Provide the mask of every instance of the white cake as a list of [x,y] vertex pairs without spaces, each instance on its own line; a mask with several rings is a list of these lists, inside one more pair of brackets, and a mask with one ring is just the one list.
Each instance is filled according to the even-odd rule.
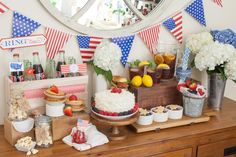
[[112,93],[111,90],[106,90],[95,94],[95,100],[96,108],[100,109],[99,110],[111,112],[123,112],[131,110],[135,105],[135,98],[134,94],[133,94],[128,91],[124,90],[123,89],[121,93]]

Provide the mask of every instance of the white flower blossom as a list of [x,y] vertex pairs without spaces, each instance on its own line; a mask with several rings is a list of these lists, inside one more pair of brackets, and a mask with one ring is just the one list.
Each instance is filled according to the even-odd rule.
[[194,34],[188,37],[186,43],[186,47],[188,47],[190,49],[191,53],[196,54],[198,53],[203,46],[210,44],[214,42],[213,39],[212,35],[208,32],[201,32],[203,33]]
[[230,59],[228,63],[226,63],[225,67],[225,71],[227,78],[231,79],[232,80],[236,81],[236,52],[235,55],[231,58]]
[[121,55],[121,51],[119,47],[117,45],[106,40],[105,40],[96,48],[94,56],[94,65],[95,65],[106,71],[108,71],[114,69],[119,63]]
[[211,70],[209,71],[215,70],[215,67],[219,65],[223,65],[228,62],[229,62],[231,57],[236,53],[234,48],[232,45],[219,43],[220,42],[214,42],[214,43],[204,46],[196,56],[195,59],[195,67],[201,71],[205,70]]

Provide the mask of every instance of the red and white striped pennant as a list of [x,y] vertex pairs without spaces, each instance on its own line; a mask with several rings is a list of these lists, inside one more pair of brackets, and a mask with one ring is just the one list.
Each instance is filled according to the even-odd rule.
[[183,38],[183,33],[182,18],[183,20],[182,12],[180,12],[178,13],[172,17],[166,20],[166,22],[165,20],[163,24],[172,34],[179,42],[181,44],[182,44]]
[[[81,64],[77,64],[76,66],[77,66],[76,72],[78,72],[84,74],[82,73],[87,73],[87,64],[85,63]],[[69,65],[61,65],[61,71],[63,74],[67,74],[72,72],[71,66],[75,66],[75,65],[71,65],[67,64]],[[72,71],[75,72],[74,70]],[[72,68],[74,69],[76,68]]]
[[9,7],[8,7],[4,4],[1,2],[0,3],[0,14],[2,14],[9,10]]
[[218,6],[223,7],[222,0],[213,0]]
[[153,26],[140,32],[139,31],[139,35],[147,46],[152,54],[156,53],[156,48],[158,43],[160,30],[160,25],[157,25]]
[[63,48],[68,41],[71,36],[70,34],[63,32],[60,31],[55,29],[49,28],[47,26],[46,31],[46,36],[47,40],[46,47],[47,54],[47,58],[52,59],[54,59],[55,55]]

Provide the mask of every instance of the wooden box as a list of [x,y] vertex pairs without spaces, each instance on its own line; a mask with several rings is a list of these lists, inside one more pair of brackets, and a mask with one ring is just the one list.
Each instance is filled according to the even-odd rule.
[[7,77],[6,76],[5,87],[5,96],[6,112],[5,110],[6,116],[5,114],[6,117],[9,110],[8,101],[10,98],[11,93],[11,89],[20,89],[24,91],[24,94],[32,109],[33,109],[40,106],[45,106],[44,95],[43,93],[45,89],[49,88],[49,86],[54,85],[58,86],[59,89],[64,91],[67,94],[75,94],[81,98],[85,100],[85,104],[87,105],[90,103],[90,99],[88,97],[88,74],[83,76],[70,77],[62,78],[49,79],[41,80],[28,81],[20,82],[13,82]]
[[4,135],[6,140],[13,146],[16,144],[17,140],[23,137],[28,136],[32,137],[34,140],[34,129],[31,130],[31,131],[24,133],[23,133],[16,131],[12,124],[12,122],[6,118],[5,117],[4,124]]
[[171,80],[167,81],[162,81],[161,83],[157,84],[150,88],[143,87],[143,86],[138,88],[133,86],[131,86],[129,90],[133,93],[134,93],[136,98],[136,102],[138,103],[141,108],[145,108],[149,109],[153,107],[162,105],[165,106],[171,104],[175,104],[182,105],[182,94],[177,90],[177,86],[178,82],[175,80]]
[[75,127],[77,123],[77,119],[80,118],[84,120],[90,120],[90,116],[85,112],[81,112],[74,114],[73,117],[63,116],[55,118],[52,118],[52,127],[53,141],[56,141],[61,139],[70,134],[73,127]]

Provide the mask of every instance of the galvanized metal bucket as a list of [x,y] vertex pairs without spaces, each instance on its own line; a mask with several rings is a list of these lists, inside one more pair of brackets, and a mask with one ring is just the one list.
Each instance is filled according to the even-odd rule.
[[205,98],[206,97],[201,98],[197,98],[188,96],[187,95],[183,95],[183,99],[184,113],[186,116],[193,117],[200,117],[202,115],[203,109]]
[[222,79],[220,74],[216,73],[214,74],[208,75],[208,92],[209,90],[208,105],[209,107],[215,110],[220,110],[222,106],[222,102],[224,95],[225,88],[226,82],[227,81]]

